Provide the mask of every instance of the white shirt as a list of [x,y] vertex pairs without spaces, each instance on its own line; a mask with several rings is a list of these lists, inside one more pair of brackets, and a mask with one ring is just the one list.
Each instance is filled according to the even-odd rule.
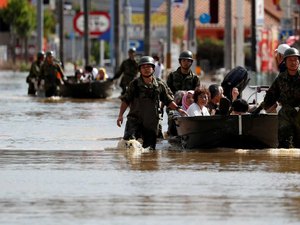
[[208,107],[203,106],[202,109],[202,111],[197,103],[192,103],[189,107],[187,111],[188,116],[210,116],[209,112],[207,108]]
[[154,74],[156,78],[160,78],[161,80],[163,73],[164,69],[164,65],[161,63],[157,61],[155,63],[155,69]]

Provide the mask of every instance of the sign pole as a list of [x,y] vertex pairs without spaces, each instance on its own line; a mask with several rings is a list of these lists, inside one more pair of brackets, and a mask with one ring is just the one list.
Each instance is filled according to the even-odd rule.
[[88,0],[84,0],[84,53],[85,65],[88,65],[89,63],[89,28],[88,24],[89,20],[89,13]]

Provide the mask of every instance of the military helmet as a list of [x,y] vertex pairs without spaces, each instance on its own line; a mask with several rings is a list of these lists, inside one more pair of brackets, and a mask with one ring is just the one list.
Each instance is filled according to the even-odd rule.
[[284,53],[288,48],[289,50],[290,46],[286,44],[280,44],[276,50],[274,51],[277,52],[282,55],[284,55]]
[[44,51],[39,51],[37,54],[37,59],[39,59],[43,58],[45,54]]
[[285,61],[287,57],[296,56],[299,58],[300,58],[300,56],[299,51],[295,48],[292,47],[288,49],[284,52],[284,59]]
[[191,51],[187,50],[186,50],[182,52],[181,52],[179,56],[179,61],[182,59],[186,59],[194,61],[193,60],[193,53]]
[[53,51],[47,51],[46,53],[46,57],[50,56],[54,56],[54,55]]
[[141,58],[138,64],[139,70],[141,66],[147,64],[151,65],[154,69],[155,67],[155,62],[153,58],[154,57],[148,56],[145,56],[141,57]]
[[129,48],[128,52],[130,53],[131,52],[136,52],[136,48],[134,47],[130,47],[132,48]]

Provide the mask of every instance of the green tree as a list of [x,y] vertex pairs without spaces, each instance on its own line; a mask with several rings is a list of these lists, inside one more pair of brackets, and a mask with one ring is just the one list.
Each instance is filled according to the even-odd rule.
[[55,16],[53,12],[49,9],[45,9],[44,12],[44,35],[48,40],[52,34],[55,34],[55,27],[57,23],[56,17]]
[[36,26],[36,12],[32,5],[26,0],[9,0],[7,7],[0,11],[0,15],[4,21],[6,23],[10,25],[12,37],[13,37],[13,43],[11,47],[12,51],[13,59],[14,63],[16,59],[14,49],[19,40],[23,42],[25,51],[24,52],[25,59],[28,59],[28,38]]

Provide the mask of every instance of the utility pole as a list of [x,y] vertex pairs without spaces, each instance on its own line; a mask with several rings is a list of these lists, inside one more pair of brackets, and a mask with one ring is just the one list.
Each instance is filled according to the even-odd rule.
[[232,31],[232,0],[227,0],[225,6],[225,38],[224,43],[225,41],[224,48],[224,60],[225,70],[228,71],[232,69],[232,64],[233,66],[232,59],[232,36],[233,38]]
[[85,65],[88,65],[89,63],[89,25],[88,27],[89,21],[89,0],[84,0],[84,51]]
[[188,20],[188,39],[187,48],[193,52],[194,54],[195,50],[195,0],[189,0],[188,13],[189,11]]
[[58,6],[59,12],[59,38],[60,40],[59,45],[60,61],[63,69],[64,67],[64,37],[63,33],[64,29],[64,4],[63,0],[59,0],[59,8]]
[[244,67],[244,57],[245,59],[244,50],[244,0],[236,0],[237,7],[236,8],[237,27],[236,32],[236,65]]
[[171,67],[171,55],[172,33],[172,0],[167,0],[167,59],[166,63],[167,69],[170,69]]
[[126,58],[128,53],[129,47],[129,28],[131,24],[131,18],[132,10],[130,5],[129,0],[125,0],[124,7],[124,50],[123,55],[124,53],[124,58]]
[[144,32],[144,54],[146,55],[150,55],[150,36],[151,18],[151,0],[145,0],[144,5],[144,25],[145,23]]
[[44,16],[43,1],[37,1],[37,31],[38,51],[42,51],[43,49],[43,36],[44,22],[43,18]]
[[251,12],[252,10],[251,19],[252,32],[251,41],[251,69],[254,73],[255,72],[257,71],[256,66],[256,4],[256,0],[252,0],[252,7]]
[[114,73],[115,73],[120,64],[120,43],[120,27],[119,29],[120,21],[120,0],[113,0],[114,4],[114,8],[113,27],[114,31],[113,33],[114,57],[115,58]]

